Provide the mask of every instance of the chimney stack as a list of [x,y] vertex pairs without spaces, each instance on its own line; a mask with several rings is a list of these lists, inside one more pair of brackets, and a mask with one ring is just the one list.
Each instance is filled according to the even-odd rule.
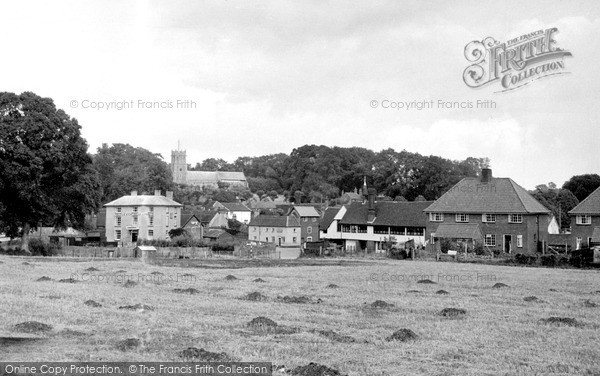
[[487,183],[491,182],[492,176],[492,170],[489,168],[483,168],[481,172],[481,182],[483,183]]
[[161,194],[161,190],[155,190],[154,192],[154,196],[160,196]]
[[368,190],[368,207],[367,205],[368,210],[368,214],[367,221],[371,222],[375,219],[376,215],[375,205],[376,189],[372,188]]
[[173,192],[171,191],[166,191],[166,197],[169,199],[173,199]]
[[137,196],[137,192],[138,194],[137,190],[133,190],[132,192],[131,190],[131,196]]

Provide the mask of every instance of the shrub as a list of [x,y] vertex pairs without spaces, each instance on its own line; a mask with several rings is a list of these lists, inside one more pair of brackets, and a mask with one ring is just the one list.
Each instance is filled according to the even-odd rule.
[[33,238],[29,240],[29,249],[32,255],[37,256],[52,256],[57,255],[58,251],[60,248],[59,244],[45,242],[38,238]]
[[217,252],[233,252],[234,250],[234,246],[231,244],[216,243],[212,245],[212,251]]
[[516,253],[514,257],[514,261],[518,264],[527,265],[535,265],[537,262],[537,256],[529,255],[520,253]]
[[593,261],[593,250],[588,248],[582,248],[584,249],[574,250],[571,252],[571,256],[569,262],[572,266],[579,267],[586,267],[590,265]]
[[389,252],[388,254],[390,258],[403,260],[404,259],[408,258],[409,256],[408,252],[405,250],[404,249],[392,248]]

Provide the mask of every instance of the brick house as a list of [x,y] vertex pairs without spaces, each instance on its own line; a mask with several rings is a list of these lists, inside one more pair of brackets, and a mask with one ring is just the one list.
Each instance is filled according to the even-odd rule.
[[190,213],[182,213],[181,217],[182,228],[186,230],[189,235],[194,239],[201,240],[203,237],[203,229],[202,225],[201,220],[196,214]]
[[320,240],[319,232],[320,214],[313,206],[305,206],[295,205],[289,210],[288,215],[295,217],[299,221],[301,228],[301,244],[308,242],[315,242]]
[[107,242],[119,242],[124,245],[135,244],[138,239],[169,239],[168,230],[179,228],[181,224],[181,204],[173,200],[173,194],[170,190],[166,192],[166,196],[162,196],[160,191],[155,191],[154,195],[138,195],[136,191],[132,191],[130,195],[123,196],[104,205],[106,209],[106,223],[105,230]]
[[571,230],[572,243],[576,250],[585,247],[590,247],[600,245],[600,187],[599,187],[569,212],[570,216],[575,217],[575,221],[572,221]]
[[424,210],[427,217],[426,235],[429,249],[440,246],[435,243],[441,238],[472,241],[473,243],[479,240],[489,249],[511,253],[534,253],[542,250],[548,240],[548,230],[552,220],[551,212],[534,198],[523,188],[509,178],[493,178],[491,169],[483,169],[480,178],[464,178]]
[[368,193],[367,198],[364,202],[356,202],[337,208],[329,208],[325,211],[321,231],[322,238],[341,246],[348,251],[384,252],[383,244],[390,240],[402,245],[409,241],[413,241],[415,245],[423,245],[425,241],[425,232],[426,222],[422,211],[433,202],[411,202],[375,201],[376,193],[372,188]]
[[299,221],[294,216],[281,216],[259,215],[251,220],[248,229],[248,240],[253,241],[257,241],[273,243],[280,246],[300,246],[301,232],[301,227]]

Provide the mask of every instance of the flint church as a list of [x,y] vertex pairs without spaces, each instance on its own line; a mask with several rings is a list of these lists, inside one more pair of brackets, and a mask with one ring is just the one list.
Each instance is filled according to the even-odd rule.
[[173,177],[173,182],[177,184],[187,185],[196,189],[209,188],[218,188],[218,185],[232,187],[237,186],[247,188],[248,183],[243,172],[223,171],[192,171],[188,169],[185,150],[172,150],[171,157],[171,163],[170,165]]

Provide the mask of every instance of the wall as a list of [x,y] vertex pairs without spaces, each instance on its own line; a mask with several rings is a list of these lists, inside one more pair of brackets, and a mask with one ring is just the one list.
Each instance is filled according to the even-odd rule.
[[258,241],[279,244],[286,246],[297,245],[297,246],[301,245],[300,240],[301,232],[299,227],[271,227],[249,226],[248,231],[248,240],[253,241]]

